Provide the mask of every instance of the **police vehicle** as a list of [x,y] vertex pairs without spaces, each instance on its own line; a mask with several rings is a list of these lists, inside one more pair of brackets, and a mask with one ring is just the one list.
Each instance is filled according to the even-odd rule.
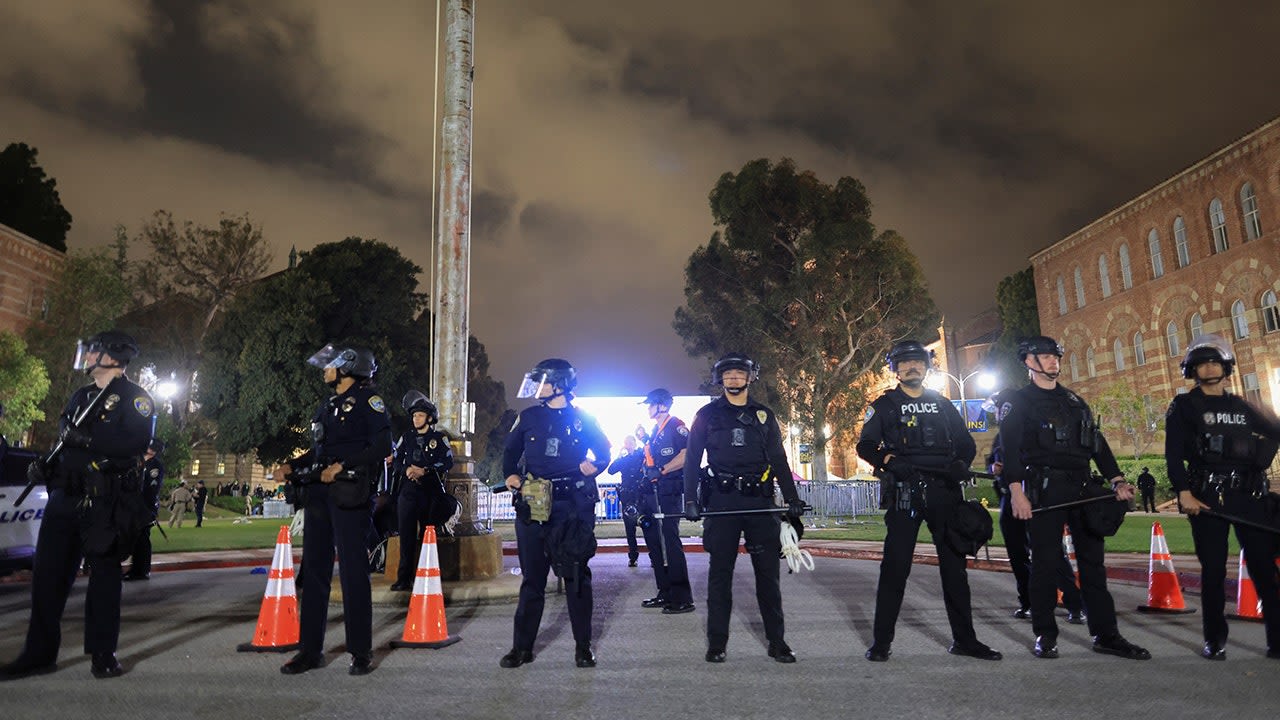
[[48,498],[47,488],[40,486],[34,487],[20,505],[14,505],[27,485],[27,466],[38,456],[29,450],[11,447],[0,441],[0,577],[21,569],[31,569],[38,532]]

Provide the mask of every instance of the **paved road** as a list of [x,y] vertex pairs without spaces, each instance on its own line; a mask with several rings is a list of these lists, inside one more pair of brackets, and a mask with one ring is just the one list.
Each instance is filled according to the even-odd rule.
[[[448,627],[464,641],[443,650],[388,650],[388,643],[402,632],[403,608],[375,607],[376,672],[362,679],[347,676],[339,607],[334,605],[328,639],[328,667],[294,678],[278,674],[282,656],[235,653],[234,647],[252,634],[265,579],[242,568],[158,572],[149,583],[126,584],[121,658],[130,672],[118,680],[95,681],[81,653],[84,578],[69,603],[61,668],[52,675],[0,684],[0,714],[7,718],[284,717],[405,717],[426,712],[441,718],[588,717],[611,718],[767,718],[861,714],[919,719],[1116,717],[1169,718],[1254,717],[1274,707],[1280,662],[1264,659],[1262,629],[1254,623],[1234,623],[1228,662],[1211,664],[1198,658],[1200,616],[1144,616],[1133,609],[1146,598],[1144,587],[1113,585],[1125,635],[1153,652],[1153,661],[1137,662],[1093,654],[1084,628],[1063,624],[1060,661],[1033,659],[1029,623],[1009,618],[1012,578],[1007,573],[971,572],[979,637],[1007,654],[1000,664],[946,655],[949,638],[935,567],[915,566],[891,662],[871,665],[861,657],[869,641],[877,565],[871,561],[819,558],[816,572],[783,578],[789,638],[801,661],[786,667],[767,658],[745,557],[738,567],[737,606],[726,665],[704,663],[704,607],[689,615],[665,616],[638,606],[652,591],[651,573],[644,567],[628,569],[623,554],[609,553],[595,559],[598,668],[576,669],[562,598],[550,599],[535,662],[516,670],[500,670],[496,661],[510,647],[512,604],[455,605],[448,608]],[[0,658],[11,659],[20,648],[30,601],[27,584],[0,585]],[[689,555],[696,596],[705,593],[706,555]]]

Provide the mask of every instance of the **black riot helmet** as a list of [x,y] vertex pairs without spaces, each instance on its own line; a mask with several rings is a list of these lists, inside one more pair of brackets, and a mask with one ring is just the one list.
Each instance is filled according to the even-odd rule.
[[[119,330],[108,330],[94,335],[87,340],[79,341],[73,369],[89,372],[95,367],[125,367],[139,352],[139,348],[133,337]],[[100,352],[100,357],[94,366],[86,366],[87,355]],[[101,356],[105,356],[116,362],[115,366],[103,364]]]
[[1206,362],[1216,361],[1223,366],[1223,380],[1232,374],[1235,362],[1234,355],[1229,344],[1221,337],[1217,335],[1200,335],[1193,339],[1189,345],[1185,356],[1180,365],[1184,378],[1189,379],[1197,379],[1195,370],[1196,366]]
[[742,353],[732,352],[722,356],[712,367],[712,383],[719,385],[723,385],[723,373],[728,370],[741,370],[748,373],[748,383],[754,382],[759,377],[759,366],[751,359]]
[[371,379],[377,372],[376,360],[372,352],[368,349],[351,346],[337,346],[333,343],[329,343],[307,360],[308,364],[324,369],[332,367],[337,371],[339,376],[347,376],[364,379]]
[[898,363],[910,360],[919,360],[925,363],[926,367],[932,369],[934,362],[934,352],[928,349],[921,343],[915,340],[905,340],[895,344],[886,355],[886,361],[891,371],[896,373]]
[[1036,336],[1021,339],[1017,347],[1017,356],[1020,362],[1025,362],[1026,357],[1045,354],[1051,354],[1061,358],[1065,352],[1062,347],[1055,339],[1045,336]]
[[552,397],[570,394],[577,385],[576,371],[572,365],[566,360],[558,358],[549,358],[538,363],[525,375],[521,386],[517,394],[518,398],[537,397],[539,388],[544,384],[550,385],[556,390]]
[[657,405],[671,408],[674,401],[673,395],[669,391],[664,388],[656,388],[648,393],[645,398],[640,404],[647,405]]
[[411,416],[416,412],[423,412],[427,414],[428,418],[428,424],[434,424],[439,421],[438,409],[424,394],[417,390],[410,390],[402,397],[402,406],[407,413]]

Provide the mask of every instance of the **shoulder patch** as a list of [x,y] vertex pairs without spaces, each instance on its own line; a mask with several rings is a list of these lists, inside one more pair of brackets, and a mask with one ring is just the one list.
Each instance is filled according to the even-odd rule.
[[1002,422],[1007,416],[1012,408],[1012,404],[1009,402],[1005,402],[998,408],[997,415],[997,422]]
[[684,436],[688,436],[689,432],[688,427],[682,424],[677,427],[676,431],[678,434]]
[[368,401],[369,406],[376,412],[381,413],[386,411],[385,403],[379,395],[372,395]]
[[869,405],[866,410],[864,418],[864,422],[869,420],[873,417],[875,413],[875,409],[874,405]]
[[756,416],[760,424],[766,424],[768,417],[768,412],[762,409],[763,410],[757,410]]
[[140,396],[134,399],[134,407],[137,412],[144,417],[150,417],[153,413],[154,408],[151,399],[145,396]]

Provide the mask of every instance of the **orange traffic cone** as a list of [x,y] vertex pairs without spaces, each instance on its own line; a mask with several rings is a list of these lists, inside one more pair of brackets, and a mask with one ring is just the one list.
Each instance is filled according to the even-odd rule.
[[1149,588],[1147,604],[1136,608],[1142,612],[1181,614],[1192,613],[1195,609],[1186,607],[1161,524],[1154,521],[1152,531],[1149,571]]
[[391,641],[392,648],[443,648],[462,640],[459,636],[448,635],[434,526],[426,526],[415,581],[402,639]]
[[1239,556],[1239,574],[1237,586],[1237,608],[1236,613],[1227,615],[1234,619],[1257,621],[1263,621],[1261,600],[1258,596],[1253,582],[1248,572],[1243,551],[1242,549]]
[[258,621],[252,641],[238,646],[237,650],[243,652],[286,652],[299,648],[300,628],[289,527],[282,526],[279,532]]

